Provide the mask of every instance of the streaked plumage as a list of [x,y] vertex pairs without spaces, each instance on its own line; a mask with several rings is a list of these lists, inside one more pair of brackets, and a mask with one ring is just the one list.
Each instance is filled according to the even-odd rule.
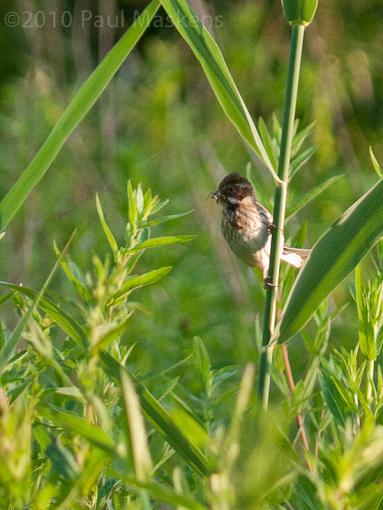
[[[262,271],[265,281],[268,273],[271,243],[271,230],[273,226],[273,218],[269,211],[256,200],[254,189],[249,181],[237,173],[231,173],[222,180],[217,191],[211,195],[222,207],[221,230],[233,253],[247,265],[259,267]],[[310,250],[284,247],[282,260],[298,268],[302,265]]]

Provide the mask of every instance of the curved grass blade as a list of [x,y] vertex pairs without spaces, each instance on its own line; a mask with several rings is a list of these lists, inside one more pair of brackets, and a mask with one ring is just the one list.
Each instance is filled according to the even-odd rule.
[[194,510],[208,510],[208,507],[186,495],[178,494],[169,487],[154,481],[142,482],[131,477],[123,477],[124,482],[130,487],[138,492],[142,489],[146,489],[153,497],[163,502],[171,504],[174,508]]
[[143,482],[149,480],[153,468],[144,421],[138,397],[133,384],[126,371],[121,368],[120,375],[121,378],[120,383],[124,399],[126,420],[126,429],[125,433],[126,439],[133,462],[134,469],[137,480]]
[[79,474],[74,479],[69,491],[67,493],[67,488],[65,484],[60,484],[60,491],[65,495],[62,497],[58,497],[54,505],[49,507],[53,510],[65,510],[79,508],[76,503],[80,497],[89,492],[91,487],[96,483],[105,466],[110,465],[110,460],[111,456],[98,448],[95,448],[90,451]]
[[101,203],[98,194],[96,194],[96,205],[99,218],[102,228],[109,244],[115,257],[117,255],[119,248],[116,240],[107,222],[106,221]]
[[101,449],[107,453],[114,455],[116,451],[116,445],[112,438],[98,426],[88,422],[82,417],[69,412],[65,412],[58,408],[52,406],[51,410],[46,408],[41,411],[42,417],[52,422],[56,426],[72,432],[79,435],[85,439],[91,444]]
[[371,146],[370,145],[369,151],[370,157],[373,167],[379,178],[381,178],[383,175],[383,171],[375,156],[375,155]]
[[288,212],[286,216],[286,222],[292,218],[295,215],[303,208],[319,196],[329,187],[342,178],[346,174],[334,175],[336,176],[331,177],[317,186],[309,190],[299,199],[294,201],[290,207],[288,207]]
[[[78,267],[73,261],[67,257],[61,260],[61,266],[63,270],[69,281],[73,284],[77,291],[84,301],[89,302],[91,301],[91,295],[87,287],[84,276]],[[56,255],[60,257],[60,251],[55,241],[53,241],[53,248]]]
[[[46,297],[42,297],[36,304],[43,309],[51,319],[55,322],[75,341],[84,348],[88,343],[86,334],[79,324],[75,321],[55,304],[55,303]],[[26,287],[11,283],[0,281],[0,285],[9,288],[35,300],[38,295],[36,291]],[[61,258],[57,259],[60,263]]]
[[128,252],[134,252],[145,249],[160,246],[168,245],[173,244],[186,243],[192,241],[197,237],[194,235],[179,235],[177,236],[166,236],[148,239],[131,248],[129,248]]
[[[180,456],[184,458],[193,469],[200,475],[207,475],[213,471],[215,467],[214,460],[204,454],[183,432],[174,421],[168,412],[162,405],[143,384],[138,382],[131,373],[129,375],[135,383],[137,392],[140,398],[141,406],[146,417],[155,429],[161,433],[169,444]],[[118,383],[120,379],[120,371],[127,369],[122,365],[108,353],[105,351],[100,353],[100,357],[103,363],[103,367],[106,373]]]
[[290,181],[297,175],[299,171],[311,158],[317,151],[317,147],[316,146],[312,146],[307,149],[295,157],[291,162],[289,180]]
[[39,292],[35,294],[34,299],[28,309],[10,335],[7,341],[0,352],[0,374],[1,374],[14,352],[25,328],[34,311],[41,301],[44,294],[49,284],[60,264],[73,238],[73,233],[71,237],[64,248],[62,253],[56,262]]
[[308,260],[299,275],[288,297],[281,320],[276,329],[273,340],[286,341],[303,328],[318,307],[324,300],[350,273],[383,235],[383,178],[378,183],[350,207],[340,218],[319,240],[313,248]]
[[106,56],[81,87],[64,112],[32,161],[0,203],[0,231],[6,227],[20,208],[33,188],[43,176],[55,159],[67,139],[98,99],[122,64],[147,28],[159,7],[159,0],[153,0]]
[[114,302],[122,296],[135,289],[148,285],[152,284],[160,280],[166,276],[172,270],[172,266],[165,266],[158,269],[150,271],[146,273],[138,275],[130,275],[127,277],[125,282],[119,290],[115,292],[111,299]]
[[236,128],[240,134],[270,171],[277,182],[279,181],[275,171],[255,125],[231,75],[219,47],[207,29],[203,25],[186,0],[160,0],[163,6],[177,29],[189,46],[200,63],[213,90],[226,115]]
[[157,219],[154,219],[146,221],[139,225],[140,228],[147,227],[151,227],[170,221],[186,216],[194,212],[194,209],[181,213],[164,216]]

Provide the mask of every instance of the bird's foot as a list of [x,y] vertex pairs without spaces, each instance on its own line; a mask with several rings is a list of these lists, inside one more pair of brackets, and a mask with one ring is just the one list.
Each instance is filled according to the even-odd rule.
[[268,233],[271,235],[276,229],[277,231],[277,226],[273,223],[269,223],[268,226]]
[[275,284],[274,285],[271,278],[270,277],[266,277],[264,280],[264,287],[266,290],[276,288],[279,286]]

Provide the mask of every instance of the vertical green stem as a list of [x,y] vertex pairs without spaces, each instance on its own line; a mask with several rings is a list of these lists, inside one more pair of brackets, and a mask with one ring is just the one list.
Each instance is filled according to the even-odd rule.
[[[275,190],[274,202],[273,221],[276,228],[273,232],[272,237],[269,273],[268,277],[271,284],[267,291],[266,298],[262,345],[264,348],[268,345],[275,327],[277,304],[277,291],[279,279],[280,257],[283,251],[283,233],[285,217],[290,162],[298,87],[304,33],[305,27],[301,25],[293,25],[292,30],[285,103],[278,171],[278,175],[282,182]],[[262,399],[264,409],[268,407],[273,347],[269,347],[261,352],[258,390],[258,394]]]
[[372,398],[372,392],[374,381],[374,364],[375,364],[374,360],[370,360],[368,361],[367,370],[367,382],[366,395],[366,399],[369,404],[371,404]]

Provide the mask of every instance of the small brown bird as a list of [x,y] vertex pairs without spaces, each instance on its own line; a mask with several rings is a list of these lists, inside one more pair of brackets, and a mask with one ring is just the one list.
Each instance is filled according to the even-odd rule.
[[[272,214],[256,200],[254,188],[250,182],[238,173],[231,173],[222,180],[217,191],[210,195],[223,207],[221,225],[221,229],[224,236],[234,254],[249,266],[255,266],[261,269],[267,287],[268,283],[267,279],[269,264],[271,244],[271,234],[274,227]],[[284,246],[282,260],[297,268],[301,267],[305,259],[309,255],[309,250]]]

